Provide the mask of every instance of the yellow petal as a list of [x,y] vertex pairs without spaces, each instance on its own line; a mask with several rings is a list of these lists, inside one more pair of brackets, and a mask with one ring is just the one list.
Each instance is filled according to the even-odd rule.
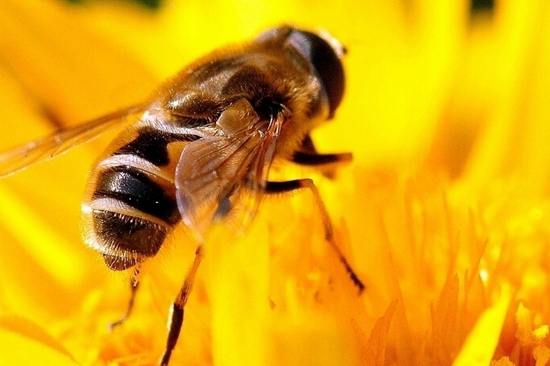
[[492,361],[490,364],[490,366],[515,366],[513,362],[512,362],[506,357],[502,357],[502,358],[496,361]]
[[536,366],[542,366],[547,365],[547,364],[550,359],[550,350],[548,347],[543,345],[536,346],[533,352],[533,355],[536,361]]
[[77,124],[83,121],[139,101],[147,97],[158,81],[146,67],[106,37],[99,37],[87,23],[89,17],[84,8],[67,6],[62,2],[33,0],[22,2],[8,0],[0,5],[0,29],[4,35],[0,44],[0,48],[5,64],[27,90],[31,98],[35,98],[55,120],[62,124]]
[[385,357],[387,345],[387,339],[390,325],[392,318],[397,306],[397,301],[393,301],[388,308],[385,314],[377,320],[372,330],[364,350],[363,360],[364,366],[381,366],[385,365]]
[[484,311],[469,334],[460,352],[454,361],[452,366],[484,366],[489,364],[496,348],[511,298],[511,294],[509,288],[504,286],[501,291],[501,295],[496,301],[494,305]]
[[459,292],[457,276],[452,276],[447,279],[445,286],[441,292],[439,300],[437,304],[432,311],[432,340],[435,353],[434,357],[440,364],[448,364],[452,362],[454,355],[454,348],[456,344],[456,340],[458,335],[457,331],[458,313],[458,298]]
[[25,366],[38,364],[66,366],[75,366],[77,363],[62,346],[43,330],[38,326],[22,318],[14,317],[2,317],[0,320],[0,326],[1,362],[6,365]]

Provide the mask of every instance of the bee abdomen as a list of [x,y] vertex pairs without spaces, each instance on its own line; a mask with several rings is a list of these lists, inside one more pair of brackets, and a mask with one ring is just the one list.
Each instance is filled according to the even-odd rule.
[[172,183],[148,170],[144,164],[139,164],[139,160],[128,155],[114,158],[120,163],[126,161],[127,165],[112,165],[112,159],[107,159],[99,165],[94,188],[89,204],[85,206],[84,212],[89,222],[92,233],[88,237],[88,244],[103,254],[105,262],[110,269],[117,270],[123,270],[131,267],[157,254],[168,234],[180,219]]
[[170,160],[168,149],[168,144],[178,141],[192,141],[197,140],[199,136],[189,133],[181,133],[167,132],[159,129],[159,126],[146,126],[138,131],[138,136],[134,139],[114,152],[115,155],[132,155],[153,164],[157,167],[165,166],[169,164]]
[[159,219],[170,225],[176,224],[179,219],[175,197],[166,193],[166,189],[161,186],[158,182],[150,178],[147,174],[132,166],[118,166],[106,170],[100,173],[97,179],[96,187],[91,200],[102,198],[111,198],[121,202],[139,211]]
[[92,214],[93,226],[96,241],[101,239],[102,247],[100,250],[103,254],[106,265],[111,269],[116,270],[123,270],[131,267],[157,254],[171,228],[143,218],[111,211],[95,209]]

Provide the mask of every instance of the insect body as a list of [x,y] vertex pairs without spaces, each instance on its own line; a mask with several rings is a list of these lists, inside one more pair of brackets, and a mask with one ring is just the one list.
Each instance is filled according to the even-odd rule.
[[[318,154],[308,134],[320,123],[332,117],[342,98],[344,89],[344,76],[341,60],[344,50],[335,39],[325,34],[317,34],[290,27],[281,27],[267,31],[248,44],[215,52],[189,66],[159,88],[149,101],[80,126],[28,144],[0,155],[0,175],[5,175],[43,159],[56,155],[114,125],[126,123],[121,117],[141,112],[142,116],[114,141],[92,171],[83,207],[87,244],[102,254],[107,266],[115,271],[135,267],[137,272],[141,263],[156,255],[170,232],[181,222],[197,235],[199,242],[195,260],[173,305],[167,345],[160,365],[167,365],[178,337],[183,320],[183,310],[203,254],[201,235],[213,221],[233,217],[232,222],[245,225],[253,215],[263,194],[281,193],[308,188],[313,194],[322,216],[326,237],[360,291],[363,286],[334,242],[330,220],[314,184],[308,179],[279,182],[268,181],[269,167],[274,159],[284,159],[305,165],[324,165],[350,160],[351,154]],[[132,301],[138,284],[135,278],[132,284]]]

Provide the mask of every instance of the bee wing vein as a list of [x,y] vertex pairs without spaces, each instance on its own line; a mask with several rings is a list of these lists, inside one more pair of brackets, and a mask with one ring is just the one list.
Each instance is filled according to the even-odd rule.
[[246,225],[254,214],[262,193],[270,164],[272,159],[272,151],[275,145],[281,120],[278,119],[268,125],[268,132],[260,132],[259,126],[265,125],[265,121],[257,121],[251,125],[259,127],[246,128],[229,137],[218,137],[211,139],[205,139],[190,143],[183,150],[176,171],[176,191],[179,210],[185,224],[190,228],[200,234],[204,232],[215,218],[217,213],[225,203],[238,206],[227,209],[239,216],[238,220],[233,217],[232,224]]
[[109,114],[80,125],[64,130],[59,131],[49,136],[37,139],[10,150],[0,153],[0,177],[8,176],[33,164],[51,159],[82,143],[89,141],[111,128],[122,125],[127,122],[127,117],[143,110],[143,105],[139,104]]

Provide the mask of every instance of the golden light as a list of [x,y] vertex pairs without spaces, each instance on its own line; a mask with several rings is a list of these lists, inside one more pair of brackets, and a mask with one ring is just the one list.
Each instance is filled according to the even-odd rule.
[[[330,179],[315,171],[278,166],[277,177],[314,177],[333,222],[337,241],[367,287],[361,296],[324,240],[321,219],[309,194],[263,200],[259,215],[244,235],[227,238],[227,232],[213,228],[208,238],[207,254],[186,309],[185,323],[172,363],[191,365],[547,365],[549,360],[550,182],[550,104],[546,102],[550,83],[550,4],[544,0],[496,1],[492,12],[471,14],[469,1],[311,1],[165,1],[155,12],[130,2],[86,1],[76,5],[60,0],[4,0],[0,6],[0,96],[1,106],[0,146],[2,150],[143,100],[157,85],[190,62],[215,48],[249,39],[269,27],[283,23],[328,30],[346,45],[347,93],[335,119],[312,134],[319,149],[328,152],[352,151],[355,160]],[[175,233],[156,261],[147,268],[134,312],[128,322],[110,333],[106,326],[124,311],[129,294],[126,277],[108,272],[97,253],[83,246],[80,231],[80,204],[90,166],[117,131],[111,132],[60,157],[0,180],[0,365],[155,365],[165,345],[167,312],[196,250],[183,229]]]

